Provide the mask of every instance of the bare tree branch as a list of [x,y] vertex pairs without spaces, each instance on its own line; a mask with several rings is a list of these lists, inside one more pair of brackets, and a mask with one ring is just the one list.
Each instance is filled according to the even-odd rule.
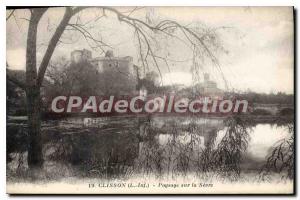
[[6,18],[6,21],[9,20],[10,17],[14,15],[14,10],[15,12],[14,8]]
[[[182,39],[168,31],[178,29],[182,31],[186,38],[191,44],[193,46],[200,46],[204,49],[211,60],[221,72],[223,78],[226,85],[227,83],[220,66],[219,62],[216,57],[205,43],[204,40],[205,37],[211,33],[207,32],[199,35],[191,29],[186,26],[184,26],[175,21],[169,20],[164,20],[160,22],[156,25],[151,25],[139,19],[129,16],[139,8],[135,8],[126,15],[114,8],[110,7],[97,7],[102,9],[102,14],[100,17],[106,16],[105,11],[106,10],[116,14],[118,19],[122,22],[126,23],[135,29],[138,40],[139,52],[143,68],[148,67],[148,57],[150,56],[162,80],[161,70],[156,58],[161,58],[161,56],[155,54],[151,46],[149,39],[151,39],[144,27],[154,33],[160,32],[170,37],[176,38],[187,45]],[[41,64],[39,68],[38,77],[38,84],[41,85],[48,64],[54,50],[57,44],[62,42],[61,37],[63,33],[67,26],[73,27],[72,29],[68,29],[68,31],[72,30],[77,31],[82,34],[85,39],[90,45],[93,49],[100,48],[103,53],[105,48],[113,48],[101,40],[96,38],[92,35],[90,31],[85,28],[85,24],[82,23],[79,15],[76,22],[77,23],[73,24],[69,23],[72,16],[83,10],[92,7],[67,7],[64,16],[51,39]],[[142,54],[143,42],[146,46],[146,54]],[[91,45],[90,42],[92,42],[96,45]],[[169,66],[166,62],[168,61],[166,60],[163,61]],[[96,20],[100,19],[97,16]],[[200,43],[198,45],[194,42]]]
[[40,87],[43,81],[46,70],[47,67],[50,60],[59,40],[67,25],[70,19],[75,13],[79,12],[79,10],[77,8],[76,11],[69,7],[67,7],[64,14],[63,18],[57,28],[50,41],[44,56],[39,68],[37,82],[37,83]]

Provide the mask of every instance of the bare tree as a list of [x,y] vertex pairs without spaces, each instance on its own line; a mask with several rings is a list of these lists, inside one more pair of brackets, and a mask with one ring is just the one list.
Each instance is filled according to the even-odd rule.
[[[103,50],[109,46],[100,39],[96,38],[86,27],[82,22],[78,13],[85,9],[89,9],[91,7],[66,7],[63,16],[58,25],[47,46],[46,51],[38,68],[37,63],[37,32],[39,28],[39,23],[44,14],[47,12],[48,8],[38,8],[30,9],[30,14],[27,38],[26,57],[26,82],[23,88],[25,88],[27,100],[28,128],[30,139],[28,154],[28,163],[29,167],[41,167],[43,163],[42,149],[40,109],[41,105],[40,91],[49,62],[57,45],[61,42],[62,34],[66,31],[75,31],[81,34],[88,43],[94,46],[90,47]],[[161,59],[167,64],[167,59],[155,54],[151,40],[153,39],[149,33],[158,34],[162,34],[166,36],[188,44],[191,49],[201,52],[200,56],[210,59],[216,68],[220,69],[220,65],[214,52],[215,48],[218,44],[216,42],[216,29],[197,28],[197,29],[182,25],[175,21],[169,20],[162,20],[155,24],[151,23],[148,19],[147,22],[140,19],[132,17],[132,13],[137,9],[133,9],[129,14],[112,7],[97,7],[102,14],[93,21],[96,21],[103,16],[106,16],[106,12],[110,12],[116,15],[119,21],[126,24],[134,30],[137,41],[143,68],[149,68],[149,62],[152,62],[156,68],[162,79],[162,75],[158,60]],[[12,11],[8,13],[7,20],[10,20],[15,13]],[[75,23],[70,23],[71,17],[77,16]],[[180,34],[175,34],[176,31],[182,33]]]

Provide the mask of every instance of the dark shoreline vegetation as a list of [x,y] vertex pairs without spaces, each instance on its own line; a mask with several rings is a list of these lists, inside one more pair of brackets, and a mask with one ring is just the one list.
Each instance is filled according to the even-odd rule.
[[[27,163],[27,153],[29,145],[29,135],[27,131],[26,102],[25,93],[12,83],[8,81],[7,88],[7,180],[14,182],[22,181],[57,180],[62,180],[67,177],[116,179],[121,178],[128,179],[135,173],[142,175],[154,175],[158,178],[168,175],[175,176],[186,176],[190,173],[196,173],[200,179],[214,178],[223,180],[239,181],[244,173],[256,174],[258,180],[268,180],[279,174],[285,178],[293,179],[293,159],[289,156],[293,149],[291,143],[284,141],[282,145],[274,148],[275,152],[261,162],[249,157],[246,153],[252,130],[257,124],[269,124],[275,127],[287,127],[294,123],[294,95],[288,95],[283,93],[271,94],[260,94],[251,92],[243,93],[224,92],[224,99],[238,98],[247,100],[252,111],[244,114],[227,115],[215,114],[200,114],[195,116],[188,114],[136,115],[104,116],[99,118],[105,119],[109,117],[108,122],[104,121],[100,126],[84,127],[83,118],[95,118],[100,117],[92,113],[66,114],[54,114],[46,111],[49,103],[45,97],[59,94],[59,90],[50,84],[42,88],[41,126],[44,166],[41,170],[29,169]],[[151,87],[147,90],[151,93],[169,92],[175,88],[176,92],[179,96],[193,96],[192,87],[178,90],[174,87],[157,87],[150,80],[148,82]],[[223,139],[216,144],[215,140],[221,130],[227,131]],[[159,137],[167,137],[167,141],[161,145]],[[279,156],[282,152],[289,152],[288,157]],[[198,147],[205,137],[205,147]],[[202,124],[201,120],[208,121]],[[186,142],[189,137],[190,141]]]
[[[41,181],[62,180],[68,177],[114,179],[129,179],[134,173],[142,176],[153,175],[158,178],[168,176],[175,178],[179,176],[187,176],[191,173],[196,173],[199,178],[205,180],[217,179],[227,181],[238,181],[248,174],[256,177],[255,181],[272,181],[273,176],[279,176],[284,179],[293,179],[294,173],[293,144],[293,115],[282,116],[248,115],[236,115],[223,117],[191,117],[186,124],[183,116],[173,116],[165,117],[161,116],[135,117],[123,117],[121,121],[117,116],[115,121],[110,117],[110,122],[100,127],[86,127],[78,122],[82,117],[70,117],[57,120],[42,120],[43,149],[45,164],[45,168],[38,170],[28,169],[26,161],[26,155],[28,140],[26,128],[26,118],[8,118],[7,125],[7,164],[15,167],[7,167],[7,180],[12,182],[19,181]],[[246,154],[252,131],[257,124],[269,124],[276,127],[286,127],[292,137],[278,142],[277,146],[270,148],[270,152],[264,161],[255,161]],[[216,142],[217,135],[220,130],[224,130],[225,134],[221,140]],[[169,137],[162,145],[156,138],[160,137]],[[204,142],[205,147],[201,146],[202,137],[206,138]],[[214,123],[204,122],[200,120],[210,120]]]
[[[67,178],[98,178],[110,180],[115,179],[127,179],[133,176],[155,176],[156,178],[188,176],[193,172],[199,180],[238,181],[249,180],[249,176],[253,182],[278,180],[278,176],[284,180],[293,180],[294,161],[293,152],[294,95],[288,95],[283,93],[271,94],[261,94],[250,92],[244,93],[224,92],[224,99],[243,99],[249,102],[250,112],[237,114],[183,114],[167,113],[148,115],[113,115],[101,116],[90,113],[71,113],[55,114],[47,111],[48,106],[47,96],[59,95],[59,90],[50,84],[42,88],[41,126],[43,157],[44,163],[42,169],[29,169],[27,162],[27,155],[30,139],[27,129],[26,94],[12,83],[8,81],[7,91],[7,180],[12,182],[29,181],[52,181],[63,180]],[[292,137],[277,142],[275,146],[269,147],[268,154],[264,160],[258,160],[248,155],[247,151],[249,142],[251,142],[251,134],[257,125],[269,125],[273,127],[285,127]],[[191,87],[178,90],[174,87],[158,87],[150,78],[147,82],[149,87],[148,91],[152,94],[175,90],[177,95],[191,97],[194,95]],[[83,118],[100,119],[100,125],[85,126]],[[224,132],[222,138],[218,139],[220,132]]]

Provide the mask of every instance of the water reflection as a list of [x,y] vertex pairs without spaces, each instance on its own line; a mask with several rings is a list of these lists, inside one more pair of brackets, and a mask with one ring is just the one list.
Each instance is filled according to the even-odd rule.
[[[280,139],[287,138],[291,135],[291,131],[285,126],[278,127],[267,124],[251,124],[239,117],[217,118],[159,117],[149,117],[114,119],[104,126],[92,127],[82,126],[81,119],[77,119],[60,122],[48,122],[43,126],[44,156],[46,161],[67,163],[69,167],[80,171],[81,175],[87,177],[118,178],[126,178],[138,175],[154,175],[158,177],[166,177],[186,176],[191,173],[202,177],[211,176],[233,180],[237,180],[243,172],[254,171],[259,173],[274,143]],[[27,152],[23,144],[20,149],[12,144],[21,139],[19,131],[16,137],[10,136],[8,142],[8,157],[13,159],[12,152]],[[8,131],[13,128],[8,126]],[[22,142],[26,137],[25,133]]]

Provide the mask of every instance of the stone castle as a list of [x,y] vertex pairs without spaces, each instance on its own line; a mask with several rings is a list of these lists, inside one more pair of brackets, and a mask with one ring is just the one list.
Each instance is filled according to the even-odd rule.
[[[106,74],[109,80],[105,84],[112,86],[116,84],[115,82],[119,80],[124,80],[122,81],[131,80],[126,84],[133,90],[139,90],[139,94],[147,94],[147,89],[142,87],[137,66],[133,64],[133,58],[129,56],[121,57],[115,57],[112,51],[107,51],[104,57],[98,57],[92,58],[92,52],[86,49],[80,50],[75,50],[71,52],[71,61],[76,63],[84,61],[88,61],[97,68],[99,72]],[[208,73],[205,73],[203,82],[197,84],[194,88],[195,92],[200,93],[198,94],[204,95],[211,96],[215,98],[219,98],[225,95],[223,91],[217,87],[217,83],[211,80]],[[116,77],[115,73],[121,76]]]
[[104,74],[104,82],[105,90],[104,90],[106,94],[116,94],[123,95],[134,94],[140,92],[136,89],[139,89],[138,85],[140,81],[139,77],[138,68],[137,66],[133,64],[133,58],[129,56],[122,57],[118,57],[114,56],[113,51],[107,51],[104,57],[93,57],[92,52],[86,49],[80,50],[75,50],[71,52],[71,63],[77,63],[81,62],[86,61],[90,63],[97,68],[98,72]]
[[117,72],[121,73],[130,78],[136,78],[136,67],[133,63],[133,58],[129,56],[121,57],[115,57],[113,53],[113,51],[107,51],[104,57],[97,57],[93,58],[92,56],[92,52],[86,49],[81,49],[83,50],[75,50],[71,52],[71,62],[73,62],[77,63],[83,61],[87,61],[96,66],[99,72]]

